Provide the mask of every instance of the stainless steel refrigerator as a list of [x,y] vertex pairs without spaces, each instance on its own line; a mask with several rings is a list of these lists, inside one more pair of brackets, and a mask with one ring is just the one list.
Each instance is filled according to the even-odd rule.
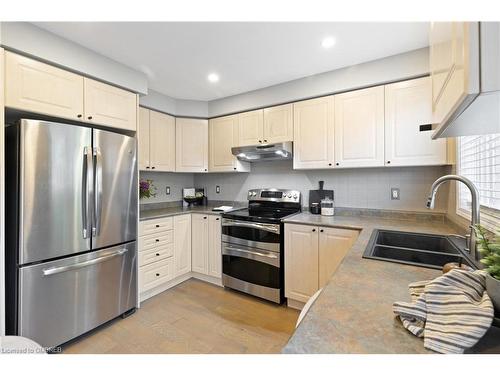
[[27,337],[46,347],[53,347],[66,342],[136,307],[137,295],[136,275],[137,187],[136,148],[135,138],[117,133],[75,125],[23,119],[17,125],[6,127],[6,264],[7,286],[7,333]]

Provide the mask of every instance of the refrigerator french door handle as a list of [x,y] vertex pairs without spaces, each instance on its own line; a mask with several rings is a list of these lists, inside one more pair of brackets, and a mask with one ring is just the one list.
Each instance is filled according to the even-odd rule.
[[89,228],[90,199],[89,198],[90,194],[89,183],[89,165],[92,161],[90,160],[91,154],[88,147],[86,145],[83,150],[83,161],[82,184],[82,223],[83,231],[82,229],[83,238],[86,239],[90,237]]
[[92,230],[92,234],[95,238],[100,232],[101,223],[102,201],[102,156],[99,148],[94,146],[93,150],[94,168],[94,190],[95,194],[94,207],[94,213],[93,218],[94,218]]
[[120,256],[126,253],[129,249],[123,248],[112,253],[93,259],[79,263],[66,266],[56,267],[45,269],[42,271],[44,276],[48,276],[77,269],[101,263],[115,257]]

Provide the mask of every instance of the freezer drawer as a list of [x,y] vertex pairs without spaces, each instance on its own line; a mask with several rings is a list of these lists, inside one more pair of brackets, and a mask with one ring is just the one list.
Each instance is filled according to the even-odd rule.
[[18,326],[19,335],[32,339],[45,347],[53,347],[66,342],[106,322],[135,307],[137,298],[136,267],[136,242],[126,244],[109,248],[83,255],[21,268],[19,272],[20,284]]

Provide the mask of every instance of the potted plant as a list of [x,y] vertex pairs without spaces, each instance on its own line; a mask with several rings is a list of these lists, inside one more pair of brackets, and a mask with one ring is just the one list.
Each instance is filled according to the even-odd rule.
[[478,249],[482,257],[480,262],[485,265],[484,269],[487,273],[486,278],[486,290],[491,299],[494,306],[497,311],[500,311],[500,232],[498,229],[493,236],[488,236],[487,232],[481,225],[477,225],[474,227],[478,242]]
[[140,199],[146,198],[150,198],[156,196],[156,187],[154,187],[153,182],[152,180],[148,179],[141,179],[140,182]]

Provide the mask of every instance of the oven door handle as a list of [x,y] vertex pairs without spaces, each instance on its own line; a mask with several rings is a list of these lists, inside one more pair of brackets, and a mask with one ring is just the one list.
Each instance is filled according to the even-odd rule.
[[279,225],[269,224],[260,224],[251,222],[239,221],[230,220],[226,220],[222,222],[222,226],[231,227],[235,226],[244,227],[261,230],[270,232],[278,234],[280,233],[280,227]]
[[227,255],[232,256],[241,257],[266,263],[272,265],[276,267],[280,267],[280,263],[279,254],[269,253],[254,251],[238,248],[231,246],[224,246],[223,251],[223,255]]

